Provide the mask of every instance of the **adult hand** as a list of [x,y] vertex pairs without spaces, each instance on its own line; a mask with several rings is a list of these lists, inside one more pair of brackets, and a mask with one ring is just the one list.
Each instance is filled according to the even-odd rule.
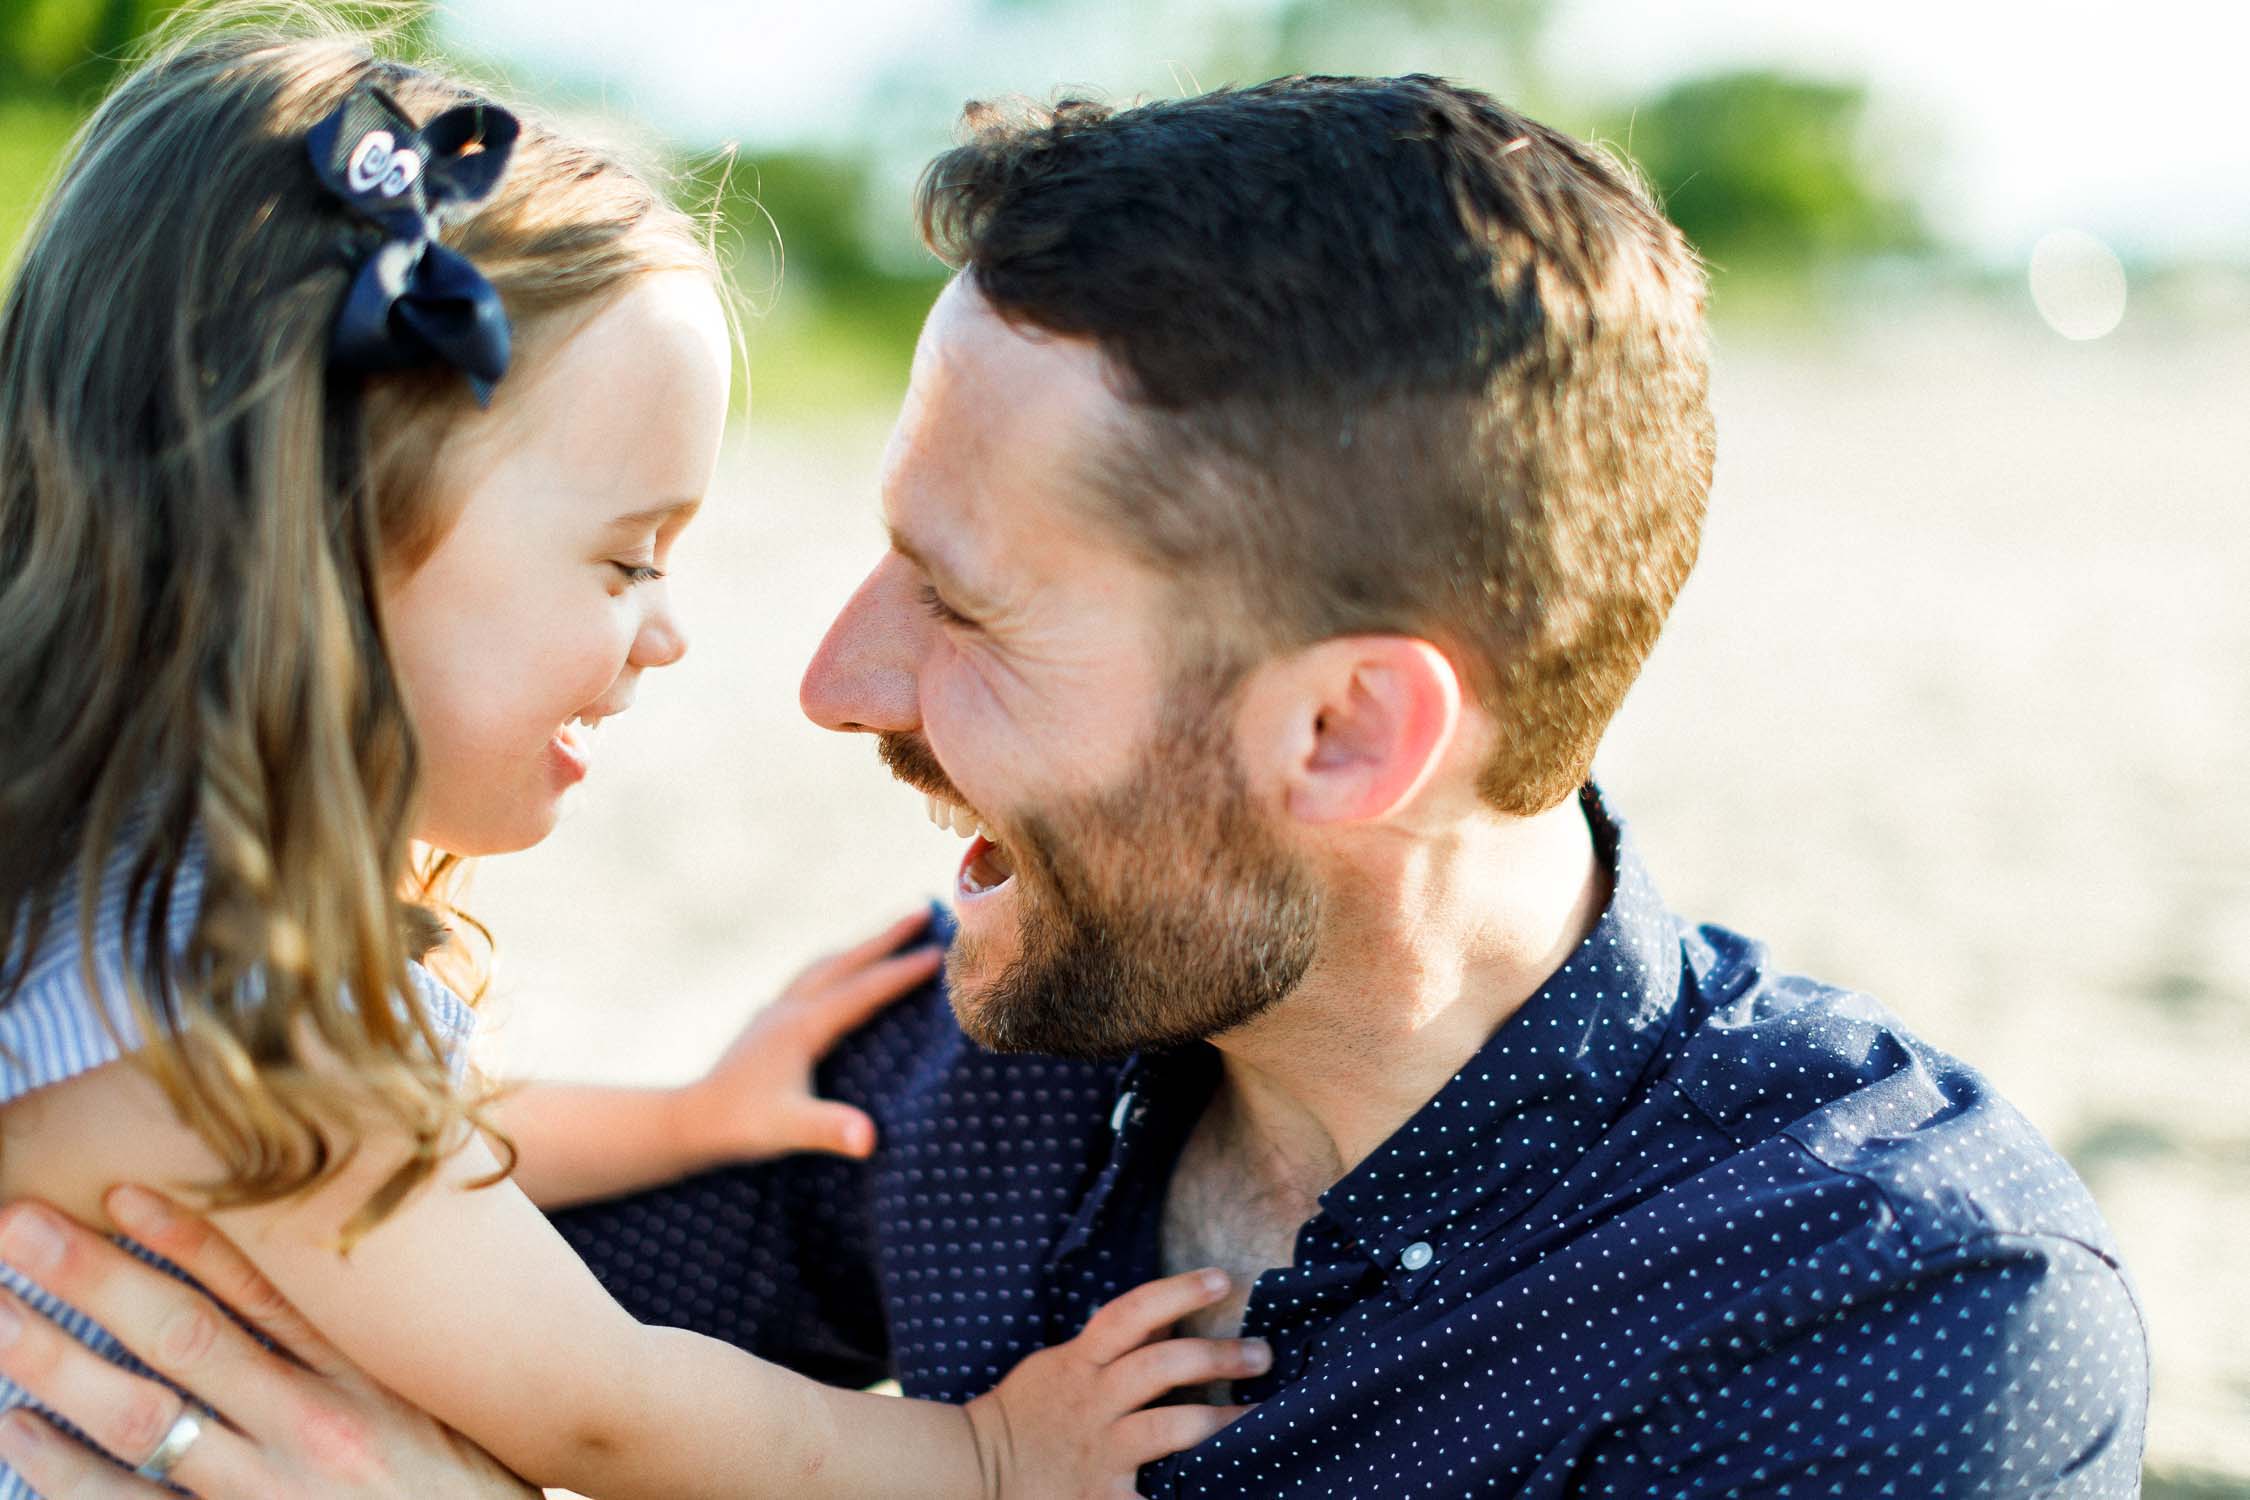
[[943,963],[943,948],[932,942],[897,951],[931,922],[927,907],[913,911],[853,947],[814,962],[792,981],[777,999],[759,1011],[704,1077],[682,1089],[677,1106],[681,1135],[693,1157],[713,1162],[764,1158],[807,1150],[863,1158],[875,1147],[875,1123],[859,1108],[816,1096],[813,1073],[818,1062],[837,1043],[888,1004],[928,981]]
[[[171,1469],[172,1480],[208,1500],[516,1500],[539,1495],[481,1450],[363,1374],[308,1324],[227,1239],[207,1222],[142,1189],[113,1188],[104,1205],[119,1228],[189,1272],[286,1353],[261,1347],[209,1299],[44,1205],[17,1202],[0,1211],[0,1259],[104,1325],[145,1364],[198,1395],[214,1412]],[[184,1408],[176,1393],[101,1359],[14,1297],[0,1292],[0,1369],[130,1468],[153,1455]],[[165,1489],[116,1466],[27,1411],[0,1419],[0,1455],[47,1500],[165,1500]]]

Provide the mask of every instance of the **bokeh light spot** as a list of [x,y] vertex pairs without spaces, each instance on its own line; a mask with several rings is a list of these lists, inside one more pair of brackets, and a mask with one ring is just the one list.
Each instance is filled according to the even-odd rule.
[[2028,266],[2031,296],[2042,318],[2056,333],[2073,340],[2095,340],[2113,331],[2123,318],[2127,297],[2127,280],[2120,259],[2102,242],[2084,231],[2060,228],[2045,235],[2034,245]]

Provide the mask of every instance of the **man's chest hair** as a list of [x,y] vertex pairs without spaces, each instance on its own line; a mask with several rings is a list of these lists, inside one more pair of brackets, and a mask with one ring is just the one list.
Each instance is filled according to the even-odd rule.
[[1232,1337],[1238,1333],[1252,1285],[1261,1271],[1292,1264],[1298,1230],[1318,1209],[1317,1199],[1294,1189],[1279,1187],[1249,1167],[1211,1131],[1198,1126],[1183,1147],[1167,1191],[1162,1228],[1163,1269],[1168,1275],[1214,1265],[1228,1272],[1235,1288],[1226,1300],[1183,1321],[1182,1331],[1200,1337]]

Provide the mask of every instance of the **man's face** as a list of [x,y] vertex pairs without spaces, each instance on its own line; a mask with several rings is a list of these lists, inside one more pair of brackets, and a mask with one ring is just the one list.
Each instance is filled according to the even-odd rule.
[[893,773],[939,801],[932,816],[972,834],[954,893],[961,932],[948,961],[949,990],[965,1030],[992,1048],[1103,1057],[1213,1034],[1244,1021],[1291,990],[1313,957],[1318,889],[1240,773],[1225,681],[1175,657],[1177,599],[1166,582],[1086,518],[1089,461],[1123,418],[1092,344],[1012,329],[964,282],[955,282],[932,312],[885,464],[882,501],[894,544],[840,613],[807,670],[800,695],[808,715],[829,728],[876,732]]

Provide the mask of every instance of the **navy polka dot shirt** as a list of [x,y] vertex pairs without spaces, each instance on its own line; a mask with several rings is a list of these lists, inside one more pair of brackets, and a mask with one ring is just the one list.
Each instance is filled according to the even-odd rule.
[[[1142,1471],[1147,1497],[1598,1496],[2124,1496],[2136,1494],[2149,1375],[2144,1327],[2109,1231],[2067,1164],[1974,1070],[1918,1041],[1869,997],[1774,970],[1759,943],[1669,914],[1621,826],[1590,788],[1583,801],[1616,887],[1585,943],[1414,1118],[1331,1189],[1297,1236],[1294,1263],[1258,1278],[1244,1330],[1273,1342],[1276,1368],[1236,1392],[1260,1406],[1212,1440]],[[1170,1168],[1218,1073],[1209,1048],[1109,1066],[987,1054],[965,1040],[935,989],[899,1004],[841,1047],[824,1068],[824,1087],[876,1115],[883,1144],[867,1164],[809,1157],[728,1169],[556,1218],[619,1299],[644,1319],[699,1329],[833,1382],[899,1379],[907,1393],[959,1402],[987,1390],[1030,1350],[1073,1336],[1102,1301],[1160,1273],[1159,1221]]]

